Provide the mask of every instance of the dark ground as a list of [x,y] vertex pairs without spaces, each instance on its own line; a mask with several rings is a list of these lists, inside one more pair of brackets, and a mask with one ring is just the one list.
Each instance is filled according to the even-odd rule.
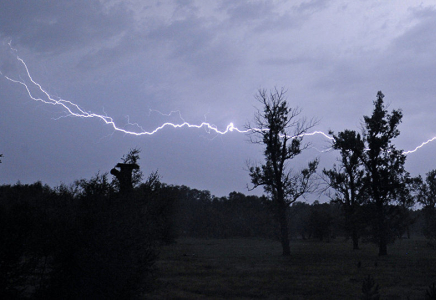
[[[291,257],[281,257],[281,247],[278,242],[260,239],[178,239],[177,243],[164,247],[156,264],[157,281],[155,291],[145,296],[149,299],[360,299],[363,279],[370,274],[380,286],[381,299],[425,299],[425,292],[429,285],[436,281],[436,251],[427,246],[427,242],[423,239],[399,240],[388,248],[388,256],[379,259],[377,247],[372,244],[361,244],[361,250],[351,251],[351,241],[345,241],[341,238],[328,243],[315,241],[295,241],[291,243]],[[361,266],[357,267],[360,260]]]

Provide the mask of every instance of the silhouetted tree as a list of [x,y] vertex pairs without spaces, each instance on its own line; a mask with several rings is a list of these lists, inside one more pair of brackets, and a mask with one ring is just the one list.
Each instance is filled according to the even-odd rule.
[[75,196],[80,199],[86,199],[89,205],[102,199],[107,199],[115,193],[115,189],[114,184],[109,181],[108,177],[108,173],[102,173],[101,175],[99,171],[95,176],[89,179],[81,179],[74,182],[75,187],[74,187],[76,194]]
[[154,231],[155,227],[151,217],[148,213],[146,201],[132,192],[128,198],[115,192],[115,188],[109,181],[106,173],[98,174],[89,180],[82,179],[76,182],[76,193],[73,204],[67,209],[71,211],[71,218],[62,217],[60,224],[53,234],[57,243],[52,260],[50,285],[41,298],[48,299],[129,299],[141,293],[141,289],[151,285],[147,281],[150,277],[152,266],[156,258]]
[[310,229],[312,233],[313,237],[318,239],[321,241],[325,240],[330,241],[330,238],[332,230],[333,220],[332,216],[330,212],[330,205],[326,203],[321,204],[317,201],[315,201],[311,208],[310,216],[309,221]]
[[219,203],[221,212],[222,210],[224,232],[227,237],[271,237],[273,234],[274,222],[271,222],[271,211],[265,198],[263,197],[251,196],[247,196],[241,193],[235,192],[231,192],[227,197],[223,197]]
[[[114,182],[109,180],[107,173],[98,173],[90,179],[77,180],[72,186],[62,185],[53,189],[39,182],[29,185],[0,186],[0,299],[130,299],[140,295],[143,290],[152,287],[152,268],[157,256],[156,246],[162,241],[167,242],[174,239],[173,212],[174,214],[172,195],[163,192],[158,173],[154,171],[146,181],[126,194],[120,194]],[[126,159],[127,163],[139,160],[138,152],[131,152],[132,156]]]
[[256,96],[257,100],[264,106],[262,111],[258,110],[255,116],[254,126],[248,125],[252,135],[252,142],[261,144],[265,146],[264,155],[265,159],[265,163],[261,165],[249,166],[249,172],[254,189],[255,187],[262,186],[274,204],[275,213],[280,226],[280,239],[283,250],[283,255],[287,256],[290,255],[288,220],[288,213],[289,205],[305,194],[313,190],[314,186],[312,176],[315,172],[318,164],[318,160],[311,161],[307,167],[298,173],[291,172],[289,162],[304,150],[307,146],[302,144],[303,136],[308,130],[314,126],[314,121],[308,121],[298,118],[302,110],[289,108],[285,98],[285,93],[284,89],[279,90],[275,89],[268,94],[265,90],[260,90]]
[[201,191],[183,186],[163,185],[162,189],[162,193],[166,195],[173,195],[174,199],[174,211],[173,222],[174,220],[177,235],[193,237],[216,238],[251,237],[257,237],[272,238],[276,236],[276,222],[270,222],[273,217],[271,208],[271,201],[266,200],[266,197],[248,196],[238,192],[232,192],[226,197],[216,197],[211,195],[209,191]]
[[171,189],[166,188],[166,186],[160,182],[160,174],[156,171],[151,173],[145,182],[141,184],[136,188],[134,196],[138,198],[143,202],[146,215],[152,233],[153,239],[168,244],[173,243],[178,235],[176,225],[176,210],[177,194]]
[[358,245],[360,221],[361,217],[358,210],[365,196],[364,173],[363,165],[361,160],[364,150],[364,144],[360,135],[354,131],[346,130],[333,136],[333,149],[340,151],[341,156],[339,165],[334,165],[332,169],[328,170],[323,170],[325,182],[327,183],[328,188],[333,188],[336,192],[332,195],[328,193],[329,197],[334,201],[342,204],[343,211],[345,216],[345,226],[352,238],[353,245],[353,249],[359,249]]
[[111,169],[111,174],[115,176],[116,180],[115,182],[119,187],[120,192],[124,194],[130,192],[133,188],[139,184],[142,179],[143,175],[139,168],[137,162],[140,158],[139,156],[140,150],[136,148],[130,150],[128,154],[122,157],[123,163],[118,163],[115,168]]
[[290,223],[291,233],[294,232],[295,236],[299,235],[304,241],[312,236],[310,220],[311,214],[311,206],[307,203],[298,201],[293,203],[290,207]]
[[[123,156],[122,160],[124,164],[128,164],[137,165],[140,158],[139,154],[141,153],[141,149],[137,148],[133,148],[131,149],[130,149],[129,153]],[[132,174],[132,186],[135,187],[139,185],[143,179],[143,172],[138,168],[133,169]],[[159,174],[156,171],[155,174],[152,173],[147,180],[149,180]]]
[[418,202],[424,206],[422,210],[424,218],[424,228],[423,232],[426,237],[431,240],[436,240],[436,170],[430,170],[426,175],[425,181],[421,183],[420,189],[418,197]]
[[0,299],[20,299],[24,298],[29,286],[37,291],[46,288],[49,274],[48,262],[54,253],[55,242],[53,238],[53,234],[56,227],[53,221],[53,210],[49,202],[51,191],[49,187],[38,182],[28,185],[17,184],[13,186],[8,185],[0,187]]
[[363,138],[365,145],[365,150],[363,153],[362,158],[365,168],[365,176],[368,186],[369,200],[374,203],[376,214],[376,239],[379,246],[379,256],[387,255],[387,247],[389,231],[387,220],[387,207],[389,203],[398,199],[400,192],[405,186],[405,179],[408,175],[404,168],[406,156],[404,155],[402,150],[397,150],[392,140],[400,134],[398,127],[402,118],[402,112],[399,110],[394,110],[389,114],[386,109],[383,102],[384,95],[380,90],[377,94],[377,98],[374,102],[374,110],[371,116],[364,116],[363,130]]
[[398,238],[402,238],[406,234],[410,240],[410,227],[418,220],[412,215],[412,210],[416,202],[419,200],[422,183],[422,177],[410,177],[408,173],[406,173],[404,184],[404,188],[399,190],[399,195],[397,199],[397,204],[393,210],[394,212],[393,217],[396,221],[392,227],[395,233]]

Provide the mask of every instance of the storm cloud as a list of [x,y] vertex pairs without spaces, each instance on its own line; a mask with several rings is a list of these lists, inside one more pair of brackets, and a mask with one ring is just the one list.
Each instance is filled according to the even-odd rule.
[[[80,119],[66,116],[61,108],[31,101],[22,86],[9,81],[4,76],[16,79],[25,78],[25,71],[16,59],[16,55],[25,60],[34,79],[54,96],[73,101],[85,110],[113,117],[120,127],[129,127],[128,123],[136,123],[146,130],[152,130],[167,121],[198,123],[207,121],[224,130],[231,121],[240,129],[252,120],[257,104],[254,95],[259,88],[285,87],[290,106],[303,108],[302,115],[319,119],[317,130],[338,132],[347,129],[359,130],[362,117],[371,113],[377,91],[382,90],[391,109],[402,108],[404,116],[398,145],[401,149],[410,150],[436,134],[434,73],[436,65],[434,29],[436,21],[436,10],[431,1],[404,1],[397,3],[375,1],[358,1],[347,3],[340,1],[185,1],[0,1],[0,108],[1,141],[0,152],[4,154],[0,170],[3,183],[40,181],[53,185],[109,171],[130,148],[137,147],[143,149],[140,164],[145,174],[158,169],[164,182],[206,189],[219,196],[237,190],[245,193],[249,178],[245,166],[245,160],[262,160],[262,149],[257,145],[250,144],[246,136],[236,132],[216,136],[202,129],[165,129],[154,135],[137,137],[117,132],[96,119]],[[436,167],[430,156],[435,145],[430,144],[418,152],[409,155],[407,167],[414,175],[423,174]],[[313,157],[320,157],[322,167],[330,167],[335,160],[336,153],[321,154],[313,148],[295,162],[297,168]],[[318,149],[328,148],[328,141],[320,136],[307,138]]]

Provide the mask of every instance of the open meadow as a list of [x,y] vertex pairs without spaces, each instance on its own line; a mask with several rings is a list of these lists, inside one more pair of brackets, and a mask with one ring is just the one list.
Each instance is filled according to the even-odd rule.
[[149,299],[359,299],[362,295],[362,283],[365,277],[372,275],[379,286],[380,299],[425,299],[425,291],[436,279],[436,251],[429,247],[424,239],[399,240],[388,248],[389,255],[385,257],[377,257],[377,247],[371,243],[361,244],[361,250],[351,250],[351,241],[344,241],[341,237],[328,243],[313,240],[305,241],[301,240],[291,242],[291,257],[281,256],[281,246],[279,242],[262,239],[201,239],[181,238],[174,244],[163,247],[156,265],[156,290],[145,296]]

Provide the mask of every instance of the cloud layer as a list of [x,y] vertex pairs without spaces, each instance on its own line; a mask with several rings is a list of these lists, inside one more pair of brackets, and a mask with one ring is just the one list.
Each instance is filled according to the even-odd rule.
[[[370,114],[377,90],[382,90],[392,108],[402,108],[404,115],[398,147],[408,150],[436,134],[435,105],[435,86],[432,82],[436,68],[434,29],[436,24],[436,10],[430,0],[417,6],[413,0],[394,4],[372,0],[347,3],[338,0],[286,1],[127,1],[0,1],[0,70],[2,74],[17,79],[25,77],[24,71],[16,59],[17,54],[26,61],[33,76],[52,94],[75,102],[88,111],[110,115],[121,126],[134,121],[146,129],[152,129],[167,121],[182,122],[178,112],[168,117],[155,112],[179,111],[183,119],[192,123],[210,122],[223,129],[231,122],[241,128],[252,119],[257,103],[253,96],[259,88],[286,87],[289,104],[303,108],[303,115],[320,119],[317,131],[360,129],[361,116]],[[235,190],[245,192],[249,179],[245,169],[245,159],[261,160],[261,148],[247,142],[247,137],[234,133],[224,136],[212,136],[201,130],[165,130],[152,137],[134,137],[114,132],[100,121],[63,118],[62,110],[30,101],[22,87],[1,77],[0,82],[2,140],[0,151],[5,156],[0,171],[5,182],[41,180],[53,185],[92,175],[98,171],[108,171],[129,148],[138,147],[143,150],[142,164],[145,174],[159,168],[164,182],[189,185],[223,195]],[[429,156],[433,144],[424,150],[407,158],[411,173],[422,174],[435,167]],[[311,149],[295,166],[314,156],[320,156],[322,164],[327,167],[334,161],[334,154],[325,155]],[[310,141],[319,148],[328,147],[328,141],[315,136]]]

